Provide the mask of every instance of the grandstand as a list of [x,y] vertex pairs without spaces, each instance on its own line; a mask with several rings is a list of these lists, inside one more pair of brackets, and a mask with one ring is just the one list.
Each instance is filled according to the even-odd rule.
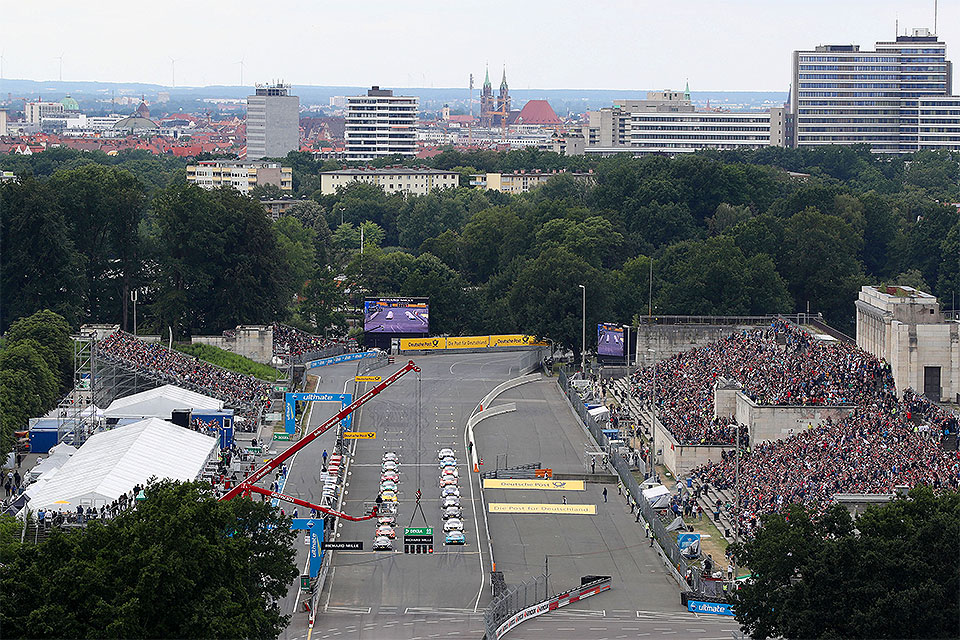
[[[719,457],[691,471],[703,511],[714,514],[717,501],[721,502],[720,531],[739,529],[747,535],[757,527],[762,514],[781,511],[794,502],[818,512],[826,508],[837,494],[893,494],[899,486],[928,485],[939,491],[960,489],[960,455],[956,450],[957,416],[908,389],[898,398],[888,365],[849,343],[819,340],[802,329],[781,320],[761,329],[747,331],[657,363],[657,419],[679,443],[689,447],[715,446]],[[729,419],[714,419],[712,388],[720,377],[738,382],[747,396],[767,405],[848,405],[850,409],[843,418],[829,418],[821,424],[782,439],[755,443],[741,441],[742,453],[739,466],[739,508],[735,488],[736,461],[732,446],[736,432]],[[615,383],[615,395],[636,414],[650,416],[653,369],[649,367]]]
[[344,344],[336,340],[323,338],[280,323],[273,323],[273,355],[286,364],[302,364],[307,361],[340,354],[345,351]]
[[261,413],[268,405],[271,388],[270,383],[251,376],[233,372],[176,351],[172,351],[160,344],[146,342],[117,329],[105,338],[98,341],[96,356],[98,362],[104,362],[153,379],[160,384],[172,384],[222,400],[226,406],[235,409],[236,415],[243,418],[242,429],[247,430],[254,429]]

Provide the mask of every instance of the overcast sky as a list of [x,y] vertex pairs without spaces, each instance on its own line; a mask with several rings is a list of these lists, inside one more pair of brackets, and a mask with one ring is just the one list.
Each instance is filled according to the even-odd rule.
[[[933,27],[934,0],[579,0],[528,0],[358,1],[214,0],[114,1],[1,0],[3,78],[57,80],[62,53],[63,79],[172,84],[171,58],[175,59],[175,85],[240,84],[240,59],[244,61],[243,83],[281,79],[296,85],[378,85],[393,87],[466,87],[471,72],[480,86],[486,62],[496,86],[504,64],[512,88],[592,88],[625,89],[680,88],[688,78],[692,90],[786,90],[790,81],[790,52],[825,43],[855,43],[868,50],[878,40],[892,40],[898,17],[900,28]],[[940,0],[939,34],[948,46],[948,57],[960,59],[960,0]]]

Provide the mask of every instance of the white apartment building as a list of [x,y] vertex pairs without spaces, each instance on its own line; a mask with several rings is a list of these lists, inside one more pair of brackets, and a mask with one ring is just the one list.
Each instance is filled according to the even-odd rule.
[[300,147],[299,106],[299,98],[289,94],[290,85],[278,84],[256,85],[256,94],[247,97],[246,133],[247,139],[247,151],[246,156],[248,160],[258,160],[265,157],[276,158],[285,156],[291,151],[298,151]]
[[187,181],[209,190],[224,186],[230,186],[245,194],[255,187],[270,184],[278,186],[282,191],[292,192],[292,169],[275,162],[251,162],[224,160],[214,160],[212,161],[202,161],[187,167]]
[[688,153],[703,149],[733,150],[785,145],[785,108],[775,108],[767,112],[754,113],[720,112],[689,112],[673,113],[639,112],[631,113],[627,135],[627,143],[631,149],[643,153]]
[[417,128],[419,108],[419,101],[418,97],[394,96],[392,90],[384,90],[375,85],[363,96],[348,97],[345,127],[346,161],[366,161],[381,157],[396,155],[415,156],[417,152]]
[[867,144],[877,153],[908,153],[923,148],[950,148],[960,150],[960,140],[956,140],[956,97],[952,95],[952,63],[946,59],[945,44],[926,29],[914,29],[911,35],[898,35],[894,41],[876,42],[876,51],[861,51],[859,45],[823,45],[793,54],[793,89],[790,108],[795,117],[792,145],[798,147],[831,144]]
[[61,102],[53,102],[38,101],[34,102],[25,102],[25,121],[30,124],[41,125],[43,118],[63,113],[65,109]]
[[338,188],[357,182],[379,185],[388,194],[398,193],[414,195],[424,195],[435,189],[455,188],[459,186],[460,173],[423,167],[419,168],[390,167],[386,168],[350,169],[321,172],[321,194],[328,195],[336,193]]
[[[485,190],[490,190],[514,194],[524,193],[543,185],[550,179],[567,172],[544,172],[536,171],[532,172],[520,171],[512,173],[496,173],[490,172],[483,174],[475,174],[471,175],[470,185]],[[592,182],[594,178],[592,172],[588,173],[569,173],[577,180],[588,182]]]

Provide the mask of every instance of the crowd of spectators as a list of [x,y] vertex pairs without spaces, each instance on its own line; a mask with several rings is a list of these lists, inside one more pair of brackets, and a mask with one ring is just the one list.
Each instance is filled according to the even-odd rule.
[[336,340],[323,338],[280,323],[273,323],[273,354],[283,360],[312,353],[339,344]]
[[[892,390],[894,385],[889,367],[852,345],[835,341],[823,341],[786,322],[778,320],[763,328],[739,331],[710,345],[682,353],[656,363],[656,400],[657,418],[681,444],[694,445],[734,444],[738,428],[732,418],[713,418],[714,388],[720,378],[739,383],[747,396],[762,405],[861,405],[880,392]],[[653,397],[654,367],[647,367],[631,375],[631,391],[644,407],[652,407]],[[746,431],[741,425],[741,445],[746,443]]]
[[221,400],[236,410],[236,414],[245,420],[244,428],[251,428],[259,413],[268,404],[271,387],[269,383],[255,377],[226,370],[184,353],[170,350],[158,343],[145,342],[125,332],[117,331],[98,343],[97,356],[108,359],[158,377],[169,383],[193,389]]
[[[939,490],[960,490],[960,452],[943,450],[941,439],[946,423],[956,429],[956,418],[913,393],[905,393],[906,400],[900,402],[893,393],[877,394],[873,402],[859,407],[846,418],[807,429],[786,439],[759,444],[741,456],[739,472],[739,519],[736,506],[732,508],[732,517],[740,521],[741,531],[748,535],[758,526],[760,516],[766,513],[783,511],[789,504],[803,504],[815,512],[822,511],[837,493],[894,493],[898,485],[912,486],[924,484]],[[721,459],[696,468],[692,474],[702,483],[708,483],[720,489],[735,491],[735,458],[732,451],[722,455]],[[910,408],[923,406],[923,413],[915,414]]]
[[48,530],[55,527],[74,526],[83,526],[93,521],[102,521],[114,518],[125,511],[134,507],[136,503],[136,497],[143,488],[137,484],[129,493],[125,493],[108,505],[102,505],[98,508],[90,506],[84,507],[79,505],[73,510],[66,510],[38,509],[34,515],[39,528]]

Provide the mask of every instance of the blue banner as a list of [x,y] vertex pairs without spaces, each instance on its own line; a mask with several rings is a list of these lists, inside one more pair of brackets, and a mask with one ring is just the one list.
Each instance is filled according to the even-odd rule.
[[322,546],[324,529],[324,522],[323,518],[296,518],[291,521],[291,530],[305,530],[309,531],[310,540],[309,563],[309,574],[311,578],[316,578],[319,572],[321,566],[323,555],[323,550]]
[[[341,402],[341,408],[348,406],[352,401],[352,394],[324,393],[285,393],[284,397],[285,411],[284,409],[285,427],[285,432],[292,435],[295,431],[295,406],[297,401],[334,402]],[[352,414],[348,414],[341,422],[344,430],[348,430],[352,424]]]
[[306,362],[304,367],[308,369],[325,366],[345,362],[358,360],[377,356],[377,351],[362,352],[345,354],[332,357]]
[[699,543],[702,535],[698,533],[691,533],[687,532],[685,533],[679,533],[677,537],[677,543],[680,550],[682,550],[692,545]]
[[688,600],[688,612],[703,613],[730,616],[735,616],[732,605],[725,603],[707,602]]

